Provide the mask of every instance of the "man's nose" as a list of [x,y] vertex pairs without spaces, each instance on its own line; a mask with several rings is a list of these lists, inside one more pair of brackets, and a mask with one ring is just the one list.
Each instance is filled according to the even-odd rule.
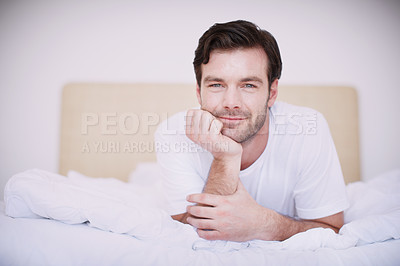
[[227,88],[229,89],[225,90],[223,101],[223,107],[227,109],[236,109],[241,108],[242,102],[242,97],[239,88]]

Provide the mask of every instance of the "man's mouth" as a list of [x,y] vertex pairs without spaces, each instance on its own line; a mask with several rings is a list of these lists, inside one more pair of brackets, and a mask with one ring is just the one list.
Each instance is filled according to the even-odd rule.
[[226,129],[234,129],[238,127],[246,118],[242,117],[226,116],[221,116],[217,118],[223,123],[223,128]]
[[247,119],[243,117],[238,117],[224,116],[220,116],[222,117],[217,117],[222,120],[233,121],[239,121]]

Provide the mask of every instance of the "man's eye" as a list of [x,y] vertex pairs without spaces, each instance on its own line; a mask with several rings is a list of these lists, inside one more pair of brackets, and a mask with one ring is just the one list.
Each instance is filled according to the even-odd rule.
[[252,84],[245,84],[245,87],[248,88],[254,88],[256,87]]
[[208,86],[213,87],[217,87],[215,88],[221,87],[221,84],[212,84]]

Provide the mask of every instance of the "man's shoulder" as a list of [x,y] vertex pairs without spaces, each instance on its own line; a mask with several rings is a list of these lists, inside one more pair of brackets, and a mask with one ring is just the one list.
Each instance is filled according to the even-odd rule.
[[158,138],[178,138],[186,137],[186,118],[187,110],[186,110],[170,115],[160,123],[155,133],[155,137]]
[[168,130],[180,130],[184,129],[186,117],[187,110],[186,110],[174,114],[170,116],[168,115],[166,119],[159,124],[158,130],[162,129],[163,131]]
[[329,127],[327,122],[323,114],[316,110],[308,107],[300,106],[295,105],[283,102],[275,102],[275,104],[271,107],[270,112],[271,123],[276,132],[279,132],[280,134],[287,133],[294,133],[291,135],[302,136],[314,135],[318,132],[329,132]]
[[310,107],[294,105],[289,103],[277,101],[271,108],[270,111],[274,119],[273,120],[279,119],[279,117],[283,117],[287,119],[295,119],[299,121],[305,122],[311,119],[312,120],[320,120],[326,122],[326,120],[323,114],[316,110]]
[[276,113],[291,113],[308,114],[312,114],[312,113],[321,115],[319,114],[322,114],[316,110],[309,107],[296,105],[292,104],[286,102],[276,101],[272,107],[271,106],[271,111],[273,114]]

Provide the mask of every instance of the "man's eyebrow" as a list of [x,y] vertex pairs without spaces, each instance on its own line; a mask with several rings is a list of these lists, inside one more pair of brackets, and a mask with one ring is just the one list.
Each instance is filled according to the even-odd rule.
[[225,81],[221,78],[216,77],[212,76],[207,76],[204,78],[204,82],[222,82]]
[[[264,81],[260,78],[256,76],[249,76],[251,77],[246,77],[241,79],[240,82],[257,82],[262,84],[263,82]],[[225,81],[221,78],[216,77],[212,76],[207,76],[204,78],[204,82],[223,82]]]
[[249,76],[251,77],[247,77],[240,80],[240,82],[257,82],[262,84],[263,83],[262,79],[256,76]]

